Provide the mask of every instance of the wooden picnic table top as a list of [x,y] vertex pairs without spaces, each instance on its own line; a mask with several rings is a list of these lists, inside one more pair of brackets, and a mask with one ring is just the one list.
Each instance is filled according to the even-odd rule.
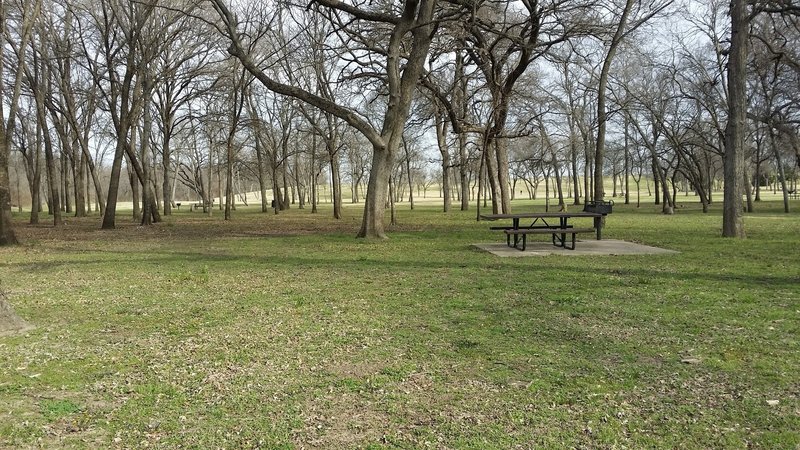
[[581,211],[577,212],[565,212],[530,212],[501,214],[480,214],[481,219],[486,220],[516,219],[525,218],[568,218],[579,217],[596,218],[601,217],[605,214],[599,213]]

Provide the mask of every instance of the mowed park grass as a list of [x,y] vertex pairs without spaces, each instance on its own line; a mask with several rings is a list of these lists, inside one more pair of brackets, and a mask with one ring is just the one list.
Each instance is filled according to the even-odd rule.
[[[720,205],[703,215],[696,203],[685,201],[674,216],[665,216],[649,201],[639,209],[617,202],[603,235],[679,251],[674,255],[501,258],[470,248],[473,242],[500,242],[505,238],[475,219],[475,211],[442,213],[438,202],[418,206],[398,205],[399,224],[389,229],[391,239],[379,242],[355,239],[362,207],[347,206],[343,220],[334,221],[326,204],[318,214],[296,209],[275,216],[240,206],[231,222],[182,210],[151,228],[136,227],[122,211],[117,231],[100,231],[98,218],[69,219],[63,229],[26,225],[26,217],[17,216],[21,246],[0,249],[0,287],[19,315],[37,327],[22,335],[0,337],[0,448],[498,448],[799,448],[800,432],[800,213],[784,214],[779,202],[763,202],[746,219],[747,240],[722,239]],[[544,209],[539,203],[517,202],[514,209]]]

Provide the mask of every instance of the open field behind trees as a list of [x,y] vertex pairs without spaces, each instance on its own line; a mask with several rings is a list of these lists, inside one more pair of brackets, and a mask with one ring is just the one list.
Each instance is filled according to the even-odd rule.
[[782,214],[780,202],[765,202],[745,218],[748,240],[720,239],[720,205],[707,215],[691,202],[673,216],[660,215],[656,206],[616,206],[603,236],[679,250],[670,256],[497,258],[470,248],[470,243],[502,239],[474,220],[475,211],[442,213],[436,205],[398,209],[399,226],[390,228],[390,241],[354,240],[362,209],[346,207],[341,222],[330,219],[326,204],[319,214],[293,209],[276,216],[241,207],[231,222],[182,210],[153,227],[140,227],[121,219],[116,230],[98,231],[98,217],[71,219],[61,228],[25,225],[27,215],[16,215],[16,229],[23,245],[0,249],[0,286],[19,314],[38,328],[24,335],[0,338],[0,448],[178,448],[510,448],[617,447],[640,448],[798,448],[800,442],[800,214]]
[[[547,191],[542,181],[536,189],[536,199],[531,201],[532,192],[520,181],[513,191],[516,208],[520,205],[533,205],[543,208],[548,194],[550,207],[558,205],[557,190],[552,184]],[[424,189],[418,187],[413,190],[414,204],[442,205],[443,199],[440,185],[433,184]],[[641,180],[639,191],[635,190],[635,183],[631,182],[630,197],[631,206],[635,206],[638,196],[643,207],[649,207],[648,203],[653,203],[655,191],[652,180]],[[235,207],[250,206],[259,206],[261,201],[260,192],[256,191],[235,193]],[[677,186],[675,202],[678,209],[686,202],[698,202],[698,196],[684,183]],[[782,192],[778,183],[760,186],[760,198],[766,201],[783,201]],[[624,203],[624,188],[617,187],[617,195],[612,197],[613,185],[609,179],[605,179],[605,190],[608,194],[605,200],[613,200],[617,206]],[[332,203],[330,186],[323,183],[318,186],[318,201],[320,206]],[[187,194],[177,196],[175,202],[180,203],[182,208],[190,208],[196,204],[201,204],[202,200]],[[363,209],[363,198],[354,204],[349,194],[351,190],[350,185],[344,184],[343,189],[345,193],[343,207],[355,207]],[[570,183],[562,183],[565,204],[570,208],[574,208],[573,203],[574,199]],[[133,210],[133,204],[131,200],[122,196],[116,208],[121,211]],[[396,204],[400,207],[408,207],[408,190],[404,185]],[[721,201],[723,193],[720,189],[710,193],[714,201]],[[224,208],[224,199],[213,197],[215,209]],[[453,191],[451,198],[453,209],[459,209],[459,201]],[[477,188],[472,188],[470,207],[474,207]],[[267,201],[274,199],[273,189],[266,189]],[[795,191],[798,180],[792,179],[786,183]],[[30,212],[29,196],[28,203],[23,202],[22,212]],[[310,198],[305,196],[305,208],[311,209]],[[289,208],[297,208],[300,200],[296,198]],[[15,202],[13,210],[17,214],[21,210]],[[481,201],[490,202],[486,195],[482,193]],[[68,219],[73,215],[71,211],[63,216]],[[789,194],[790,199],[796,200],[796,194]],[[43,212],[47,212],[47,205],[43,204]],[[755,202],[755,208],[759,210],[759,203]],[[322,215],[331,216],[323,210]],[[756,187],[752,187],[754,198]],[[51,218],[47,217],[43,222],[47,222]],[[360,192],[364,192],[364,188],[360,188]]]

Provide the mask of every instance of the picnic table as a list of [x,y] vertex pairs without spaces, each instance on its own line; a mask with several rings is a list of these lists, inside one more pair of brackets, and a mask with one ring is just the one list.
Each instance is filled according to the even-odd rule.
[[[576,234],[596,232],[596,240],[602,240],[602,218],[605,214],[597,212],[533,212],[502,214],[487,214],[479,216],[483,220],[495,221],[500,220],[511,220],[511,226],[494,226],[489,229],[503,231],[506,235],[507,246],[524,251],[526,247],[527,234],[551,234],[553,245],[571,250],[575,250]],[[593,218],[593,228],[576,228],[569,221],[578,218]],[[521,226],[522,219],[526,225],[528,219],[532,219],[529,225]],[[571,235],[570,246],[567,245],[567,235]]]

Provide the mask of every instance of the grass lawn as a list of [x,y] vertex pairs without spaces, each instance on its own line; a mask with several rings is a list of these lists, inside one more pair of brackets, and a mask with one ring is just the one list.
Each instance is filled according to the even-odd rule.
[[19,314],[38,328],[23,335],[0,338],[0,448],[375,448],[799,448],[800,434],[800,213],[782,214],[780,204],[765,202],[746,218],[747,240],[722,239],[719,205],[707,216],[688,203],[673,216],[662,216],[652,204],[638,209],[617,204],[603,235],[681,251],[678,255],[500,258],[470,248],[470,243],[500,241],[505,238],[474,219],[475,211],[441,213],[438,206],[398,207],[399,222],[385,242],[355,240],[361,207],[346,207],[344,220],[335,222],[324,207],[318,215],[296,209],[276,216],[241,207],[230,223],[183,210],[150,229],[137,227],[121,217],[116,231],[99,231],[99,218],[69,219],[64,229],[30,225],[19,215],[17,231],[23,245],[0,249],[0,287]]

